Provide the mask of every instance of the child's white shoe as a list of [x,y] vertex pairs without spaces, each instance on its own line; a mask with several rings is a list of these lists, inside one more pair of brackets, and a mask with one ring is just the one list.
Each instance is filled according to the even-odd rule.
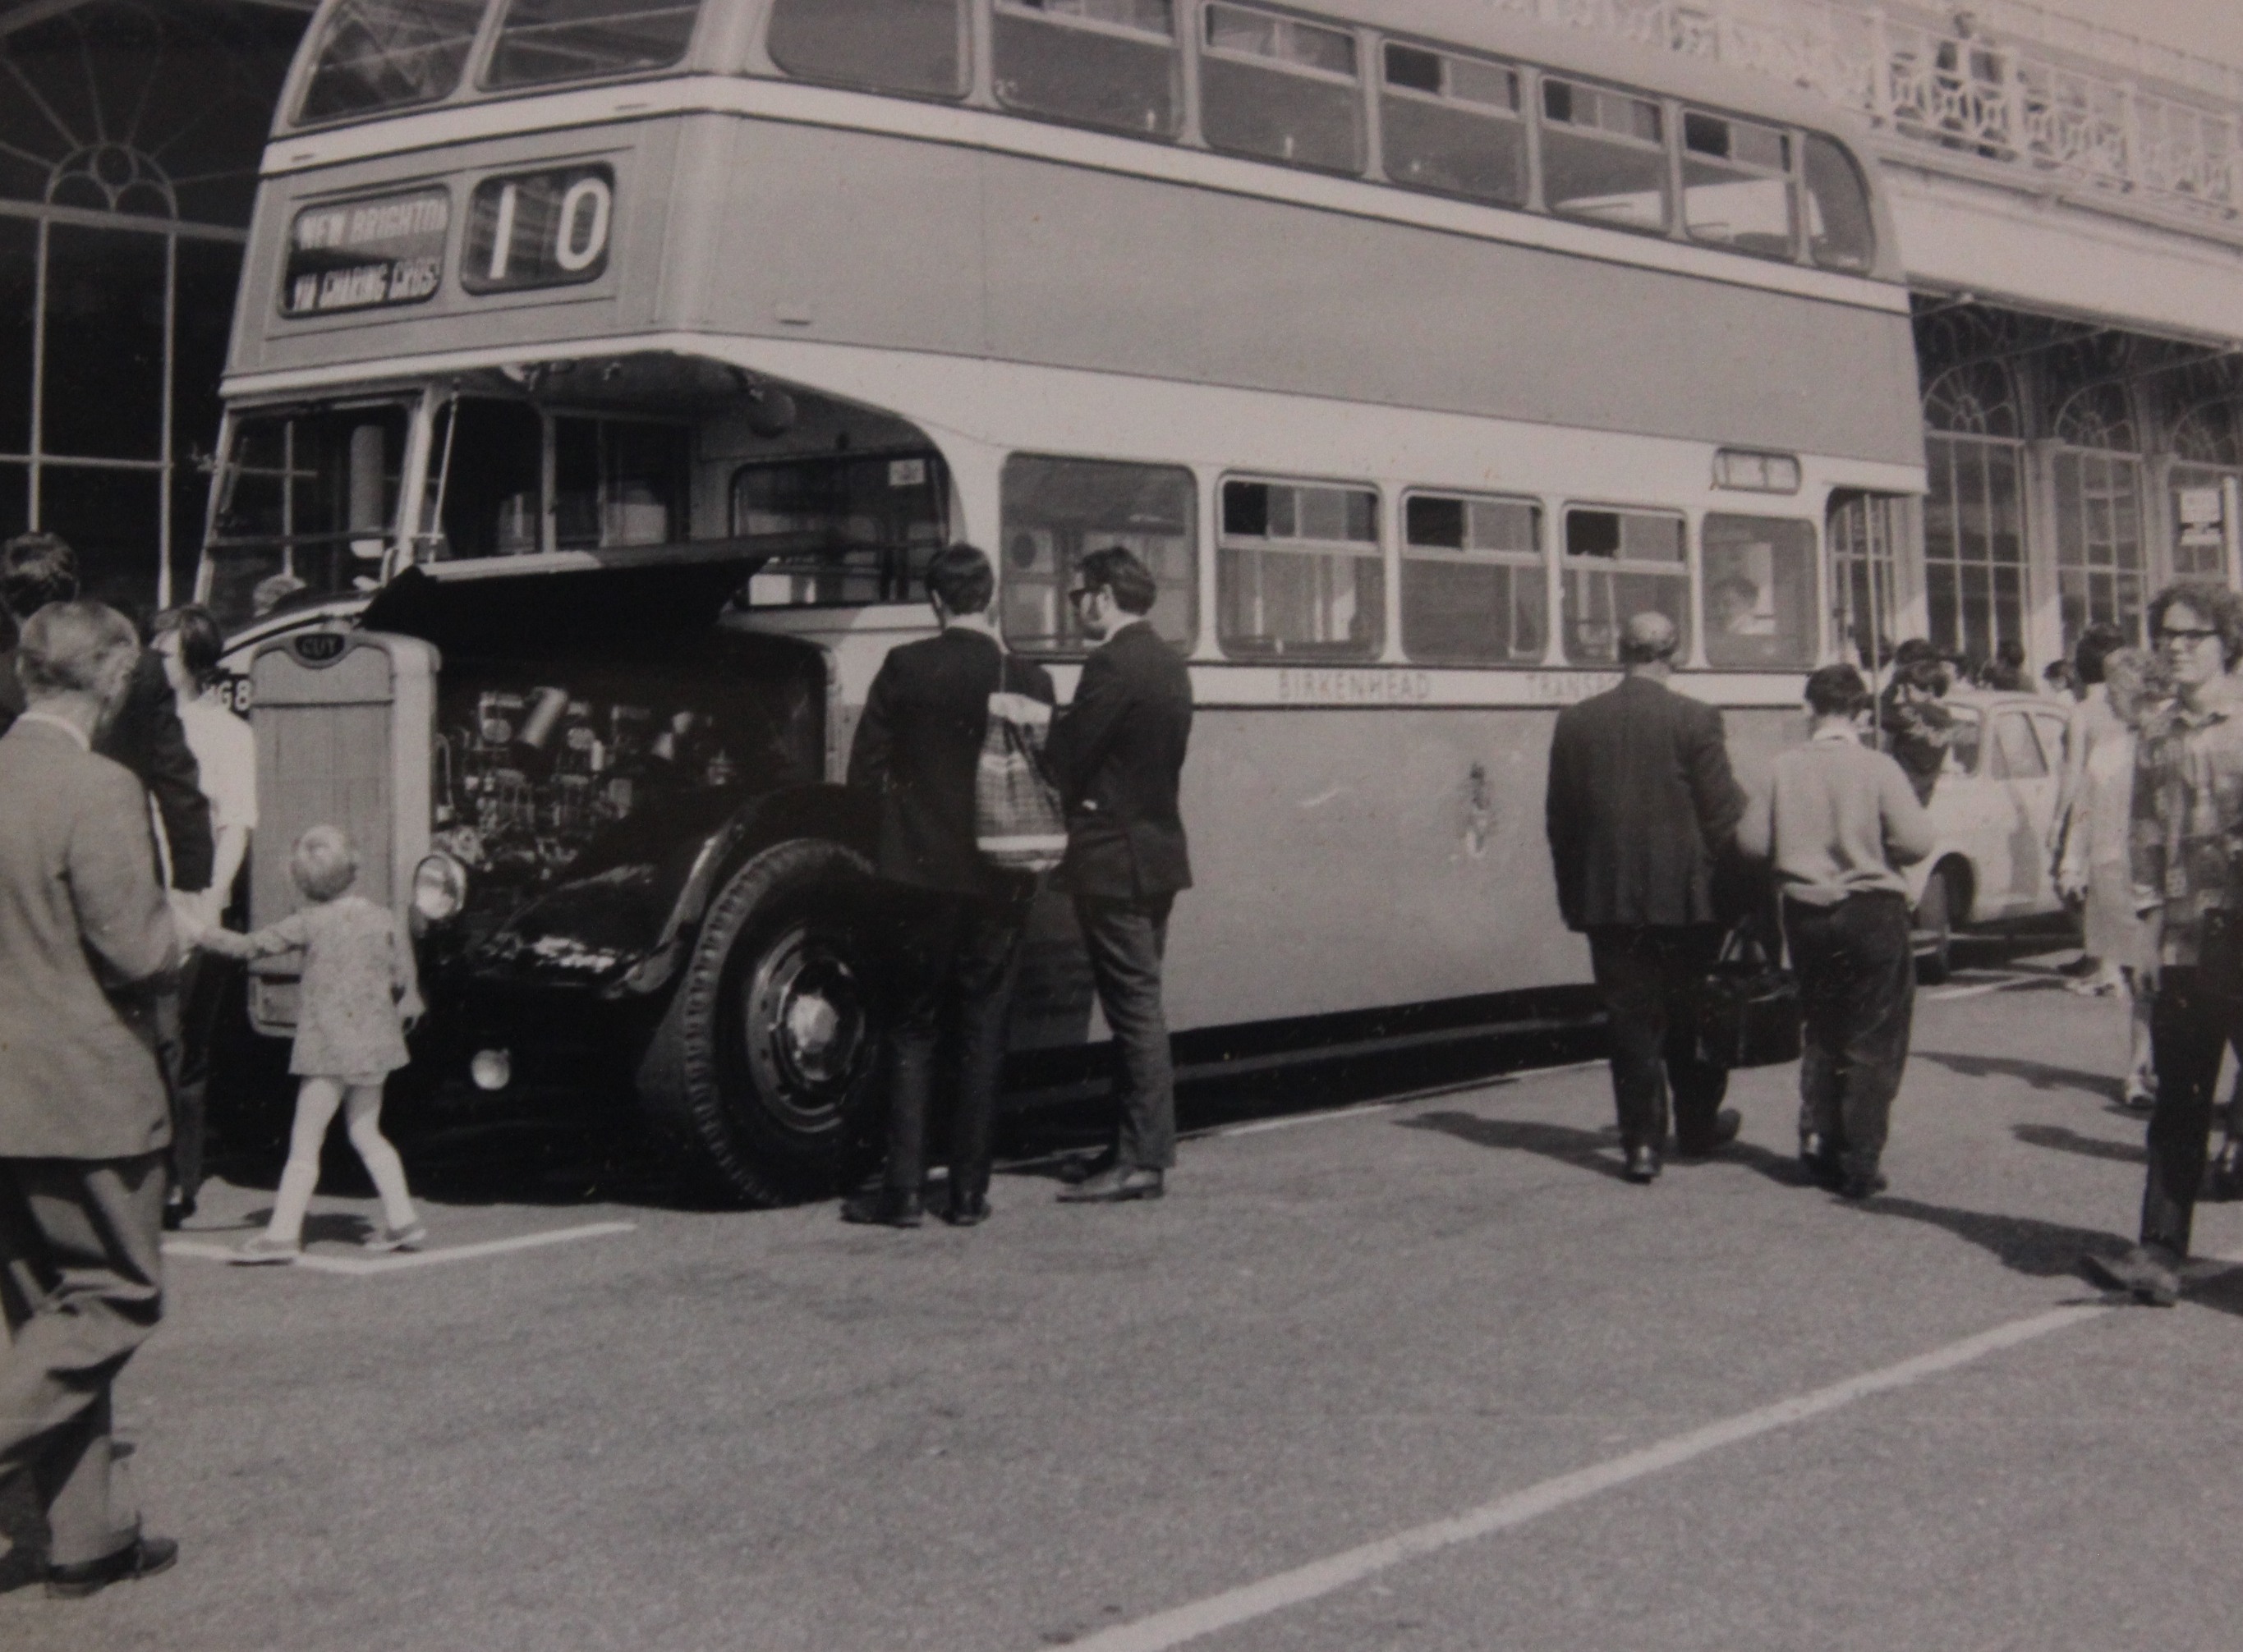
[[362,1249],[379,1252],[417,1252],[423,1248],[428,1239],[428,1231],[424,1223],[416,1221],[403,1228],[390,1228],[386,1226],[369,1231],[361,1240]]
[[253,1237],[236,1248],[230,1259],[232,1264],[239,1266],[271,1266],[293,1263],[302,1255],[301,1242],[278,1239],[267,1233],[260,1233]]

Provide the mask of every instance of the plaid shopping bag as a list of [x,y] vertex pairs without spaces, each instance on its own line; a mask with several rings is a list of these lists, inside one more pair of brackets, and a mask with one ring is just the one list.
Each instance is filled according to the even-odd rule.
[[1032,696],[1009,690],[1011,656],[1007,655],[1000,688],[988,697],[987,729],[979,761],[976,791],[976,843],[982,856],[998,867],[1038,874],[1051,871],[1061,863],[1067,846],[1066,823],[1058,791],[1045,771],[1042,751],[1050,729],[1052,708]]

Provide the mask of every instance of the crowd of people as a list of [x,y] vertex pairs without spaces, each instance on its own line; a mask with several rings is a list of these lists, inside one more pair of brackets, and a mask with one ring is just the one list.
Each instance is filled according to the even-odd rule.
[[[410,941],[388,910],[353,892],[356,856],[341,829],[315,825],[290,847],[297,910],[251,934],[226,922],[258,812],[249,731],[212,690],[223,639],[203,609],[167,610],[142,635],[114,609],[80,598],[69,547],[34,533],[0,549],[0,1293],[13,1346],[0,1375],[0,1481],[27,1474],[45,1515],[48,1588],[77,1596],[172,1565],[177,1544],[142,1532],[111,1438],[111,1387],[161,1313],[161,1230],[192,1214],[203,1171],[203,1087],[224,970],[264,956],[300,954],[294,1124],[270,1220],[234,1256],[255,1265],[295,1259],[325,1138],[339,1113],[381,1201],[370,1249],[415,1250],[428,1234],[379,1116],[421,1006]],[[1908,869],[1935,847],[1928,811],[1953,737],[1950,663],[1922,641],[1901,645],[1881,695],[1853,665],[1825,665],[1805,685],[1809,729],[1749,795],[1733,775],[1719,710],[1673,689],[1674,621],[1644,612],[1621,627],[1622,681],[1559,715],[1550,749],[1546,821],[1562,917],[1585,937],[1604,1004],[1625,1178],[1655,1182],[1666,1155],[1712,1156],[1740,1133],[1722,1056],[1702,1038],[1702,984],[1741,932],[1792,964],[1802,1013],[1798,1151],[1807,1177],[1850,1200],[1880,1194],[1890,1110],[1906,1069],[1916,983]],[[1063,1175],[1061,1201],[1105,1204],[1160,1198],[1176,1158],[1174,1077],[1161,984],[1169,911],[1192,878],[1178,796],[1194,710],[1188,671],[1148,621],[1157,588],[1144,564],[1118,546],[1085,556],[1068,601],[1088,652],[1072,703],[1058,708],[1049,673],[1007,651],[989,616],[995,574],[984,553],[960,544],[937,554],[926,577],[938,634],[890,652],[870,688],[847,768],[877,809],[876,871],[892,930],[893,1013],[885,1045],[885,1152],[876,1185],[842,1202],[848,1222],[919,1226],[931,1158],[948,1165],[940,1217],[961,1227],[988,1219],[991,1138],[1011,996],[1037,875],[991,836],[993,729],[1027,729],[1061,825],[1051,855],[1072,901],[1119,1068],[1112,1143]],[[2058,886],[2083,909],[2086,991],[2123,993],[2131,1009],[2125,1096],[2151,1111],[2139,1243],[2118,1259],[2085,1259],[2103,1281],[2152,1303],[2177,1299],[2225,1052],[2243,1038],[2243,596],[2213,584],[2179,584],[2150,603],[2151,652],[2095,628],[2078,644],[2058,816],[2046,847]],[[2220,1167],[2243,1180],[2243,1132],[2231,1131]]]

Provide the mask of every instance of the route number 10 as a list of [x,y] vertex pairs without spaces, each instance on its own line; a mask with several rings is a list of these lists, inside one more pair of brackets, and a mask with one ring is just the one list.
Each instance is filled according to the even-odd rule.
[[614,218],[614,184],[608,167],[596,166],[488,178],[476,185],[461,279],[470,291],[486,292],[586,282],[604,272]]

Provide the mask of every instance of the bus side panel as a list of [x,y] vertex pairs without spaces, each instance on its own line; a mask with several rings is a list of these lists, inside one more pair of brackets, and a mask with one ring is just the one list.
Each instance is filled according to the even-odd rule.
[[[1216,708],[1197,713],[1182,796],[1196,884],[1175,901],[1166,972],[1166,1002],[1173,1031],[1409,1004],[1588,982],[1586,942],[1566,930],[1558,914],[1542,804],[1554,711],[1463,709],[1256,710]],[[1043,900],[1032,921],[1013,1025],[1016,1049],[1059,1047],[1108,1036],[1095,1011],[1088,965],[1062,900]],[[1744,784],[1762,784],[1772,755],[1803,732],[1803,720],[1788,711],[1729,711],[1725,717],[1734,767]]]

